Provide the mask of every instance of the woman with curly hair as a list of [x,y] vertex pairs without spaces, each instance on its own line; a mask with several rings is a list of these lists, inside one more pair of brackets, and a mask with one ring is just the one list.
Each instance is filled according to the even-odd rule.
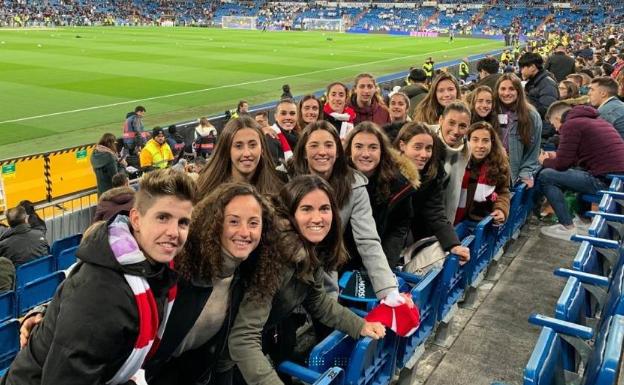
[[488,122],[478,122],[471,125],[467,135],[471,150],[471,157],[463,177],[460,202],[455,219],[456,224],[465,219],[478,222],[488,215],[492,216],[495,223],[500,224],[505,222],[509,214],[510,194],[509,188],[510,182],[510,171],[506,153],[493,127]]
[[[359,254],[363,257],[363,263],[371,280],[375,293],[379,299],[386,299],[387,303],[397,306],[404,302],[398,291],[398,285],[389,265],[381,245],[381,241],[377,232],[366,187],[367,183],[366,177],[349,166],[338,132],[328,121],[318,121],[307,126],[303,132],[295,150],[292,160],[288,165],[289,175],[294,176],[313,174],[317,175],[326,180],[333,189],[341,219],[342,231],[351,231]],[[333,277],[328,277],[328,291],[336,292],[338,288],[335,271],[326,271]]]
[[[301,304],[314,317],[326,325],[343,331],[355,339],[365,335],[375,339],[384,338],[385,327],[377,322],[367,322],[329,296],[323,288],[324,270],[335,270],[346,261],[347,255],[342,243],[339,211],[331,187],[321,177],[308,175],[294,178],[282,188],[276,206],[280,236],[278,243],[280,251],[280,261],[274,261],[275,269],[280,275],[280,285],[277,291],[269,292],[255,287],[247,293],[242,303],[229,339],[229,352],[248,385],[274,385],[283,383],[262,351],[262,331],[282,321]],[[282,353],[288,353],[294,346],[294,339],[291,346],[278,346]],[[272,354],[273,361],[280,361]]]
[[264,135],[253,118],[243,115],[228,122],[220,135],[219,140],[208,163],[201,172],[198,181],[198,191],[201,196],[206,196],[225,182],[243,182],[251,184],[262,194],[276,194],[283,183],[276,172],[267,145]]
[[181,254],[174,265],[180,277],[178,297],[175,303],[161,344],[154,357],[145,368],[149,384],[193,384],[210,378],[214,380],[227,375],[227,365],[220,365],[222,357],[227,357],[227,338],[244,294],[251,286],[260,292],[274,292],[279,284],[278,271],[274,269],[271,261],[277,255],[274,213],[270,204],[252,186],[242,183],[224,183],[206,197],[194,208],[188,239]]
[[413,120],[417,122],[423,122],[432,125],[439,124],[439,119],[445,107],[454,101],[461,98],[461,92],[459,84],[456,78],[450,73],[442,72],[434,78],[428,93],[425,97],[415,108],[415,112]]
[[[381,239],[382,247],[391,267],[395,267],[399,262],[400,255],[408,234],[412,217],[412,211],[411,198],[415,193],[420,184],[420,179],[418,171],[413,163],[392,147],[387,137],[375,123],[369,122],[362,122],[351,131],[345,143],[345,152],[350,166],[364,174],[369,179],[366,187],[378,233]],[[345,239],[351,258],[349,262],[349,266],[361,267],[362,262],[353,241],[351,234],[347,233]]]

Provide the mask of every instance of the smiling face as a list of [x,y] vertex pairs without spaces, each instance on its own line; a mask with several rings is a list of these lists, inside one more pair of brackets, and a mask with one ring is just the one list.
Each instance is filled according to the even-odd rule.
[[323,190],[317,189],[308,193],[302,198],[297,207],[294,216],[299,232],[305,239],[314,244],[322,242],[328,234],[332,225],[332,210],[329,198]]
[[302,120],[307,124],[317,121],[320,113],[319,108],[319,104],[317,100],[313,99],[309,99],[304,101],[301,106],[301,110]]
[[259,163],[261,155],[261,149],[260,138],[257,132],[250,128],[242,128],[235,133],[231,147],[230,154],[232,165],[232,176],[234,180],[245,181],[250,179],[254,174]]
[[399,94],[395,94],[390,98],[389,105],[390,117],[392,121],[405,121],[407,117],[407,113],[408,107],[404,96]]
[[183,246],[187,238],[193,207],[191,201],[181,200],[174,196],[156,197],[154,203],[142,214],[135,208],[131,209],[129,217],[137,243],[148,259],[161,263],[169,263]]
[[419,171],[423,170],[432,156],[433,150],[433,139],[431,135],[425,134],[416,134],[406,143],[400,140],[399,145],[400,151],[415,164]]
[[329,105],[334,112],[338,112],[342,113],[346,105],[347,93],[344,87],[340,84],[336,84],[329,89],[327,101],[328,101]]
[[492,94],[487,91],[480,91],[475,97],[475,111],[477,115],[483,118],[487,117],[491,113],[492,109],[493,101]]
[[317,130],[311,133],[305,146],[306,154],[306,158],[310,172],[317,174],[327,180],[331,175],[337,154],[336,143],[333,136],[327,130]]
[[453,81],[449,80],[443,80],[438,83],[436,90],[436,98],[439,104],[445,107],[457,99],[457,89]]
[[373,79],[369,77],[361,77],[357,82],[355,87],[355,91],[357,99],[357,103],[361,105],[369,105],[372,103],[372,99],[376,91],[376,87],[375,83]]
[[287,131],[291,131],[295,128],[297,120],[297,106],[293,103],[281,103],[277,106],[275,119],[278,125],[283,129]]
[[469,139],[472,157],[477,160],[481,160],[485,158],[490,154],[492,147],[492,139],[489,131],[485,129],[477,129],[472,132]]
[[499,84],[498,91],[498,95],[500,99],[503,104],[509,106],[515,103],[518,98],[518,92],[514,86],[511,80],[504,80]]
[[252,195],[240,195],[235,197],[225,206],[224,213],[224,220],[222,233],[220,238],[221,246],[232,256],[238,259],[245,260],[258,245],[261,239],[262,227],[262,210],[257,200]]
[[457,148],[462,144],[470,123],[470,117],[467,113],[453,110],[450,110],[445,116],[441,116],[439,121],[440,127],[444,142],[449,146],[453,148]]
[[351,143],[351,159],[355,167],[361,172],[370,177],[375,171],[381,160],[381,146],[378,139],[373,133],[362,132],[355,135]]

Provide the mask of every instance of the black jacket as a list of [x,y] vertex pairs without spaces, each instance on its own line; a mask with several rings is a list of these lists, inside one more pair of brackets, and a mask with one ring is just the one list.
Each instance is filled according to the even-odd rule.
[[[168,291],[176,280],[176,274],[162,264],[152,264],[147,261],[123,266],[118,263],[109,245],[107,224],[103,223],[84,238],[77,252],[80,262],[65,281],[59,287],[47,310],[44,320],[34,330],[26,348],[21,350],[6,375],[0,383],[4,385],[92,385],[102,385],[112,378],[131,353],[137,339],[139,319],[135,297],[125,279],[124,274],[146,277],[154,296],[161,321]],[[128,380],[128,385],[135,383]]]
[[22,264],[29,262],[38,258],[50,254],[49,246],[43,233],[39,230],[34,229],[25,223],[9,229],[0,236],[0,256],[10,259],[16,267]]
[[548,108],[554,102],[558,100],[559,96],[557,84],[551,77],[549,77],[546,71],[542,69],[532,78],[525,84],[525,90],[530,102],[538,111],[542,119],[544,119]]
[[575,72],[575,62],[573,58],[567,55],[563,52],[556,52],[549,57],[548,61],[545,66],[545,69],[553,73],[558,83],[559,82],[565,79],[567,75],[571,74]]
[[445,178],[445,173],[443,169],[443,165],[439,163],[437,175],[433,178],[427,180],[421,181],[421,186],[412,197],[412,201],[414,214],[411,225],[413,240],[415,242],[427,237],[435,236],[445,251],[449,251],[453,247],[460,244],[460,242],[454,228],[447,218],[445,211],[443,192],[443,182]]
[[116,157],[110,153],[94,150],[90,159],[91,165],[96,176],[96,179],[98,191],[98,195],[102,194],[113,187],[112,182],[112,177],[117,173],[123,169],[118,163]]

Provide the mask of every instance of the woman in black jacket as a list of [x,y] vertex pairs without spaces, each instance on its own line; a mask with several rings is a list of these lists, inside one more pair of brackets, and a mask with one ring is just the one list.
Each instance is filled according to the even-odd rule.
[[[394,268],[399,262],[400,255],[406,241],[412,219],[412,198],[420,185],[420,177],[417,169],[411,161],[392,147],[387,137],[374,122],[362,122],[351,131],[345,142],[345,152],[350,166],[362,172],[368,179],[367,189],[378,234],[381,239],[382,247],[388,259],[390,267]],[[361,267],[361,259],[358,254],[349,231],[344,233],[351,258],[349,267]]]
[[395,145],[401,153],[413,162],[420,172],[421,178],[421,185],[412,197],[413,213],[411,227],[414,244],[428,237],[435,236],[443,252],[450,252],[458,255],[463,263],[468,261],[470,257],[468,248],[462,246],[453,227],[446,217],[442,191],[442,186],[445,173],[438,154],[441,144],[438,138],[425,124],[416,122],[409,122],[401,129],[395,141]]

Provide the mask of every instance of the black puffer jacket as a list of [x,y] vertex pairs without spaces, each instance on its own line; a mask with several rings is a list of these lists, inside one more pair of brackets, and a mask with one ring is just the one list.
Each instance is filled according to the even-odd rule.
[[31,228],[28,224],[25,223],[9,229],[0,236],[0,256],[10,259],[16,267],[20,265],[50,254],[49,246],[43,232],[39,230]]
[[[131,353],[137,339],[139,319],[135,297],[123,274],[145,277],[154,295],[159,313],[159,320],[163,319],[163,310],[168,291],[176,280],[176,274],[163,264],[152,264],[147,261],[123,266],[118,263],[109,245],[107,223],[102,223],[83,239],[77,253],[80,262],[58,289],[47,310],[44,320],[34,330],[27,347],[21,350],[6,375],[0,383],[4,385],[103,385],[113,377]],[[127,385],[135,383],[128,380]]]

